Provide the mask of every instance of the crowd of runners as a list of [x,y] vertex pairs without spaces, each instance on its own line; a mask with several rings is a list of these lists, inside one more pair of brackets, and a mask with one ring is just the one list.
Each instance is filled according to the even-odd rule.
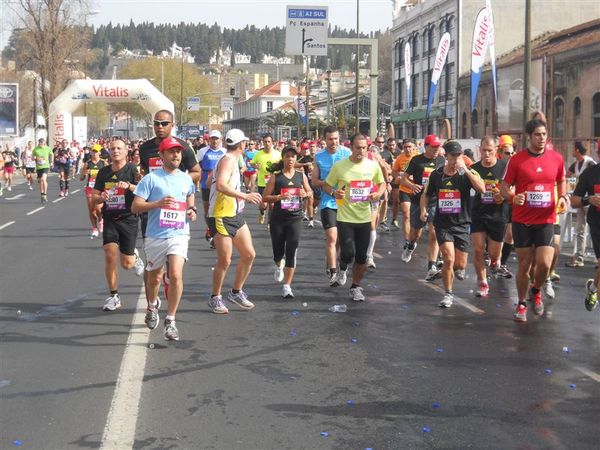
[[[250,205],[258,209],[258,224],[268,228],[272,242],[274,282],[281,283],[282,298],[294,298],[293,281],[303,229],[312,229],[320,222],[325,237],[324,280],[332,289],[348,285],[348,297],[357,303],[366,300],[361,283],[367,270],[377,270],[373,256],[378,234],[396,228],[404,239],[398,251],[403,264],[414,264],[416,245],[426,245],[427,269],[423,276],[429,283],[440,279],[445,291],[438,306],[449,309],[454,303],[454,280],[464,280],[470,254],[476,275],[475,296],[486,298],[491,294],[489,278],[514,278],[506,263],[514,249],[519,264],[515,276],[518,297],[513,320],[526,323],[530,306],[536,316],[544,315],[544,300],[555,298],[552,283],[560,278],[554,269],[559,255],[560,216],[571,208],[577,208],[577,240],[569,267],[583,267],[588,224],[596,259],[600,262],[600,169],[580,142],[573,143],[574,164],[565,170],[563,157],[549,142],[544,116],[537,114],[526,125],[527,147],[516,151],[510,136],[486,136],[480,141],[478,159],[458,142],[428,135],[421,141],[357,135],[342,143],[337,128],[325,127],[322,140],[276,141],[270,133],[253,140],[237,129],[228,130],[224,138],[218,130],[190,141],[174,137],[173,113],[161,109],[153,118],[155,137],[145,141],[130,142],[119,138],[91,141],[87,147],[61,140],[51,149],[42,138],[18,153],[5,147],[0,156],[1,189],[11,190],[14,171],[21,169],[30,190],[38,185],[42,204],[48,200],[48,172],[58,173],[58,196],[68,196],[72,178],[83,180],[92,239],[102,235],[108,296],[102,309],[110,312],[120,308],[118,265],[143,277],[147,302],[145,322],[150,329],[158,328],[161,296],[168,302],[163,324],[165,340],[179,340],[175,318],[183,290],[183,270],[189,254],[190,224],[202,213],[206,238],[217,257],[208,304],[213,313],[226,314],[232,305],[248,311],[255,306],[244,291],[256,254],[243,210]],[[596,307],[600,271],[585,285],[585,307],[591,311]],[[222,292],[234,249],[239,255],[232,287]],[[139,231],[143,240],[143,253],[135,247]],[[195,203],[197,189],[202,206]]]

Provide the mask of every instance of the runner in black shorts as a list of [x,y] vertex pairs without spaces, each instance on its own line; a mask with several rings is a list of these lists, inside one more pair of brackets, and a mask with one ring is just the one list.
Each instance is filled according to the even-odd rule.
[[437,198],[437,208],[434,220],[437,241],[443,258],[442,277],[445,290],[445,294],[438,306],[447,308],[451,306],[454,298],[452,292],[454,277],[454,270],[465,270],[467,263],[468,251],[470,246],[469,231],[469,225],[471,221],[471,188],[482,194],[485,190],[485,184],[476,171],[467,169],[466,165],[462,157],[463,151],[459,142],[451,140],[444,143],[444,148],[447,158],[447,164],[431,173],[425,192],[420,201],[421,221],[427,221],[427,209],[430,198]]

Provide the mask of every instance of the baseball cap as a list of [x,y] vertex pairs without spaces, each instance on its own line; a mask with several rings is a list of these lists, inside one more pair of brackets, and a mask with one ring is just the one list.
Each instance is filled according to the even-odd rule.
[[501,135],[499,139],[499,147],[509,146],[513,146],[513,141],[511,136],[509,135]]
[[216,138],[220,139],[222,138],[222,134],[217,130],[212,130],[210,134],[210,138]]
[[304,150],[309,149],[310,146],[308,142],[302,142],[300,146],[301,150]]
[[[251,140],[247,137],[246,137],[243,131],[239,129],[232,129],[227,132],[226,136],[225,141],[227,145],[235,145],[243,141],[247,141]],[[211,135],[212,137],[212,132]]]
[[102,150],[102,146],[99,144],[94,144],[91,149],[94,152],[100,152]]
[[442,144],[441,140],[434,134],[430,134],[425,137],[424,144],[426,145],[424,146],[440,147]]
[[159,146],[158,151],[161,152],[175,148],[179,148],[182,149],[184,148],[182,144],[176,139],[174,137],[170,137],[162,140]]
[[458,141],[453,140],[449,140],[444,143],[443,147],[447,154],[452,155],[458,155],[463,154],[462,146],[461,145]]

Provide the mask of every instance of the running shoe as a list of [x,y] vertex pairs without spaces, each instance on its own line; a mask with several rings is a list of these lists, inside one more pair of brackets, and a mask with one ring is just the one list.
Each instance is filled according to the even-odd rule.
[[358,286],[354,288],[350,288],[349,292],[349,296],[352,301],[358,302],[365,301],[365,297],[363,293],[363,288],[359,286]]
[[384,232],[389,232],[390,230],[389,226],[384,222],[381,222],[379,226],[380,230]]
[[262,225],[263,223],[264,225],[265,219],[265,213],[263,212],[262,211],[259,215],[258,219],[258,223]]
[[374,263],[374,258],[371,256],[370,255],[367,259],[366,264],[368,268],[370,268],[374,269],[377,267],[375,261]]
[[41,202],[42,204],[47,202],[48,201],[47,198],[47,194],[41,194]]
[[514,313],[513,316],[514,321],[519,322],[527,322],[527,308],[526,304],[519,303],[516,308]]
[[446,293],[443,297],[439,304],[440,307],[444,308],[448,308],[452,306],[453,302],[453,298],[454,298],[452,293]]
[[487,267],[489,267],[491,264],[491,259],[488,252],[485,252],[484,255],[484,262]]
[[205,232],[205,236],[204,236],[206,241],[209,242],[212,237],[212,236],[211,232],[209,228],[206,228]]
[[282,287],[282,297],[285,299],[289,299],[294,298],[294,296],[290,285],[286,284],[285,283]]
[[12,186],[8,186],[7,189],[10,193],[12,190]]
[[33,186],[30,184],[28,184],[28,186],[29,190],[33,190]]
[[107,298],[103,307],[103,311],[114,311],[119,308],[121,307],[121,303],[118,293]]
[[441,271],[438,267],[434,265],[428,271],[425,278],[426,281],[431,282],[441,277]]
[[410,243],[406,244],[401,255],[401,260],[406,263],[410,262],[412,258],[412,256],[417,246],[416,242],[411,245]]
[[0,185],[0,196],[4,195],[3,194],[3,189]]
[[466,278],[466,270],[464,269],[456,269],[454,272],[455,276],[457,279],[462,281],[463,280]]
[[170,283],[170,281],[168,277],[167,271],[165,270],[162,275],[163,287],[164,294],[166,299],[168,300],[168,294]]
[[100,219],[98,222],[98,229],[100,233],[103,233],[104,226],[104,222],[103,219]]
[[395,218],[391,223],[392,225],[395,229],[399,229],[400,227],[398,222]]
[[90,238],[92,239],[99,236],[99,233],[97,228],[92,228],[91,235],[90,233]]
[[65,197],[64,190],[61,190],[59,194],[59,197]]
[[586,283],[586,290],[587,292],[585,300],[585,306],[588,311],[590,311],[594,310],[597,306],[597,293],[596,291],[592,292],[592,290],[591,290],[594,285],[594,279],[588,279]]
[[329,272],[328,275],[330,287],[337,287],[339,286],[337,272]]
[[233,291],[230,291],[227,297],[228,301],[236,304],[243,309],[250,310],[256,306],[252,302],[248,300],[246,293],[242,290],[237,293],[233,293]]
[[580,256],[572,258],[570,261],[569,261],[565,263],[565,266],[568,267],[584,267],[584,258]]
[[178,341],[179,339],[179,334],[178,330],[176,326],[175,320],[171,320],[165,319],[164,324],[164,338],[169,341],[171,340]]
[[140,257],[139,252],[137,248],[134,249],[135,261],[135,272],[136,276],[140,277],[142,276],[144,272],[145,266],[143,259]]
[[209,240],[209,247],[212,249],[216,249],[216,247],[214,241],[214,237],[211,237]]
[[310,220],[309,219],[307,215],[306,214],[305,212],[303,215],[303,219],[301,220],[306,221]]
[[153,330],[157,328],[159,321],[159,316],[158,312],[161,305],[161,302],[159,298],[157,298],[156,305],[148,305],[144,321],[149,329]]
[[308,228],[314,228],[314,221],[313,219],[309,219],[308,224],[307,223]]
[[69,194],[69,190],[67,188],[64,193],[64,195],[66,198]]
[[543,291],[544,295],[547,299],[554,299],[555,297],[555,292],[553,288],[552,281],[548,278],[544,283],[543,287]]
[[497,278],[501,278],[510,279],[514,276],[513,275],[510,271],[506,265],[501,265],[496,268],[492,267],[492,275],[496,277]]
[[552,271],[549,277],[552,282],[559,282],[561,278],[559,274],[554,271]]
[[484,280],[482,280],[478,282],[478,288],[476,294],[477,297],[487,297],[489,294],[489,287],[488,283]]
[[276,282],[282,282],[284,278],[284,272],[283,267],[284,261],[282,260],[279,265],[275,264],[274,278]]
[[337,282],[339,286],[343,286],[346,284],[347,280],[347,269],[343,270],[340,269],[337,275]]
[[227,314],[229,311],[227,307],[226,307],[224,303],[221,295],[216,295],[218,296],[211,297],[208,302],[208,305],[211,309],[213,313],[220,314]]
[[530,290],[530,300],[532,304],[533,302],[533,308],[534,314],[540,316],[543,314],[544,310],[544,305],[542,299],[542,292],[538,291],[535,295],[531,289]]

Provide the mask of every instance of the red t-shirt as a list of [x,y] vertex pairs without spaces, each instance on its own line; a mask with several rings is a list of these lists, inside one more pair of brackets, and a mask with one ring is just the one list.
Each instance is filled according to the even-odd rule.
[[525,205],[513,205],[512,221],[529,225],[536,224],[553,224],[556,220],[556,184],[564,180],[565,176],[564,162],[561,154],[555,151],[546,150],[539,156],[533,156],[525,149],[515,155],[509,160],[503,180],[509,185],[515,185],[515,194],[525,193]]

